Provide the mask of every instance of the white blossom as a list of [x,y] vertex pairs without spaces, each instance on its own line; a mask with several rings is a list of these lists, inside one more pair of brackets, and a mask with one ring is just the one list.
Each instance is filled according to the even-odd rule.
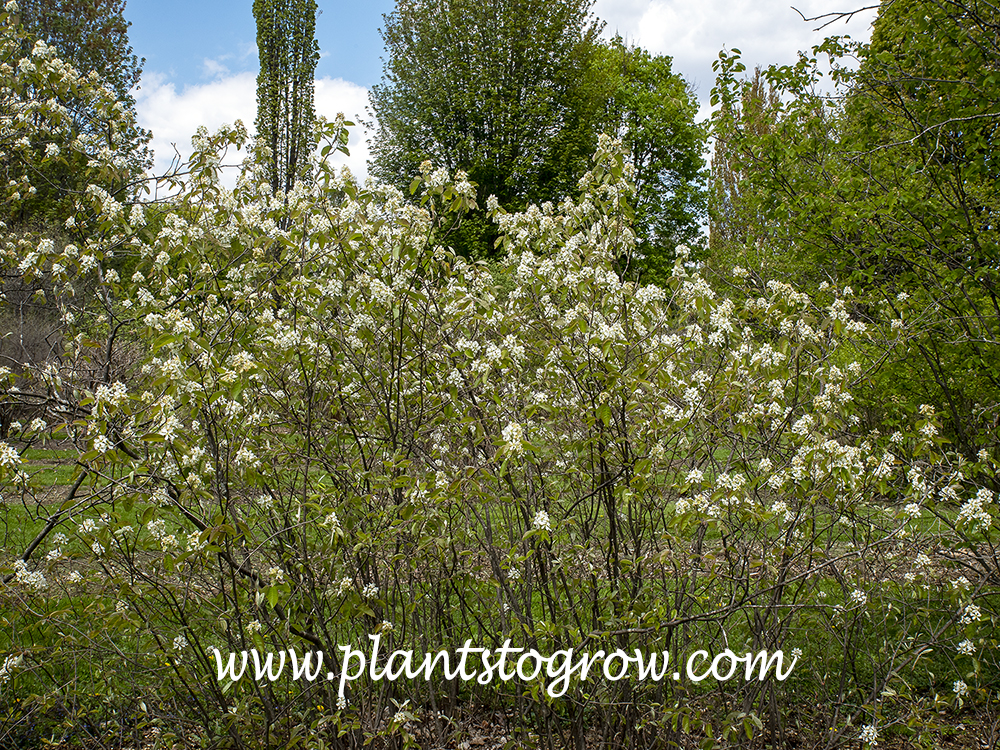
[[551,524],[549,516],[545,510],[538,510],[533,519],[533,529],[540,530],[551,531]]
[[981,610],[976,604],[969,604],[963,611],[961,618],[959,620],[959,624],[964,625],[981,620]]
[[25,586],[36,593],[40,593],[48,587],[48,582],[43,574],[39,571],[29,571],[24,560],[18,559],[14,561],[14,579],[17,583]]
[[267,570],[267,577],[271,586],[283,583],[285,579],[283,570],[280,567],[274,566]]
[[878,734],[874,723],[863,726],[859,737],[862,743],[872,748],[876,747],[878,743],[877,742]]
[[523,433],[522,426],[516,422],[510,422],[502,431],[502,436],[508,450],[517,455],[523,454]]
[[23,664],[23,655],[16,655],[10,654],[5,658],[3,663],[0,667],[0,686],[9,681],[11,676],[16,669],[20,668]]

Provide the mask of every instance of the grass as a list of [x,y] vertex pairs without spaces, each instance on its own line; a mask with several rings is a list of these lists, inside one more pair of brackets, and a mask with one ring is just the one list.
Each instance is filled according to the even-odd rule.
[[[17,552],[17,545],[32,539],[45,524],[45,518],[57,509],[72,482],[77,452],[57,444],[25,451],[24,456],[36,495],[25,503],[11,498],[0,508],[0,540],[9,552]],[[434,634],[449,641],[452,628],[463,637],[473,637],[477,643],[486,643],[490,632],[478,631],[483,603],[493,600],[495,590],[491,581],[481,581],[470,573],[455,590],[440,590],[429,581],[425,590],[415,582],[412,597],[404,602],[405,612],[392,609],[400,604],[397,599],[385,611],[386,618],[398,623],[417,615],[416,620],[441,631]],[[879,670],[871,671],[885,643],[907,638],[920,629],[912,627],[914,616],[946,616],[957,606],[947,595],[943,581],[924,597],[895,599],[889,593],[886,600],[904,606],[909,618],[891,623],[867,616],[850,620],[857,629],[854,637],[862,656],[870,654],[873,659],[857,658],[848,674],[849,691],[853,697],[863,691],[857,686],[871,684]],[[829,664],[804,662],[793,678],[795,689],[807,695],[813,690],[815,677],[828,666],[831,672],[841,668],[838,634],[822,615],[797,620],[789,636],[808,637],[807,659],[817,660],[820,653],[830,653]],[[963,670],[968,663],[939,648],[915,665],[905,667],[899,677],[910,689],[908,700],[931,703],[936,694],[949,695],[951,681],[962,672],[956,668],[956,660]],[[73,539],[77,520],[67,519],[60,529],[72,539],[63,546],[64,564],[87,567],[92,564],[92,554],[79,540]],[[957,509],[937,507],[946,521],[927,511],[909,523],[913,533],[939,534],[957,514]],[[364,644],[368,632],[362,618],[339,623],[331,614],[340,641]],[[845,598],[845,581],[825,576],[817,584],[829,596],[811,606],[815,612]],[[119,693],[119,681],[124,684],[127,675],[110,671],[107,684],[95,675],[82,680],[87,689],[97,689],[98,694]],[[587,601],[588,592],[604,607],[613,595],[607,583],[600,580],[593,589],[586,583],[573,583],[574,592]],[[732,619],[724,635],[734,645],[751,641],[756,631],[747,623]],[[506,700],[511,697],[501,689],[495,697],[488,691],[462,690],[457,695],[472,701]],[[509,509],[486,501],[486,509],[498,527],[512,522]],[[538,588],[526,602],[538,622],[548,615]],[[725,692],[709,684],[690,686],[689,698],[705,699]],[[833,523],[835,511],[827,508],[813,508],[817,525],[839,527]],[[706,552],[718,549],[721,536],[713,523],[705,534]],[[709,628],[698,632],[697,644],[717,646],[717,633]],[[995,664],[985,665],[979,684],[996,684]],[[601,539],[601,524],[606,514],[605,506],[597,506],[598,527],[593,530],[593,540]],[[140,519],[147,505],[138,503],[122,515]],[[565,617],[565,601],[556,591],[556,605],[563,625],[570,621]],[[879,502],[869,502],[859,509],[864,516],[883,507]],[[308,539],[329,533],[326,529],[312,528],[305,530]],[[441,617],[440,612],[463,613],[462,598],[470,605],[469,614]],[[41,637],[36,645],[49,647],[62,642]],[[34,555],[40,560],[53,545],[46,543]],[[5,738],[3,712],[0,704],[0,740]],[[692,607],[694,613],[702,606],[710,610],[715,605],[713,600]],[[94,602],[94,591],[82,599]],[[782,526],[776,519],[761,523]],[[164,621],[164,631],[176,625]],[[489,624],[496,621],[487,615],[483,621]],[[834,550],[845,550],[837,540]],[[886,716],[892,715],[887,703]],[[828,697],[834,693],[818,691]],[[907,706],[901,701],[899,712]]]
[[25,469],[31,478],[30,485],[35,488],[51,488],[71,485],[76,467],[77,450],[70,448],[66,449],[54,448],[29,448],[22,455],[27,465]]

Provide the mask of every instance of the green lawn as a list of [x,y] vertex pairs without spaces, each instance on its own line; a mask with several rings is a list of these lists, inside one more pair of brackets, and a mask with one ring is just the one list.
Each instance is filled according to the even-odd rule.
[[27,465],[24,470],[31,476],[30,486],[34,488],[46,488],[72,485],[73,477],[76,466],[77,451],[72,448],[65,449],[57,448],[29,448],[22,455]]

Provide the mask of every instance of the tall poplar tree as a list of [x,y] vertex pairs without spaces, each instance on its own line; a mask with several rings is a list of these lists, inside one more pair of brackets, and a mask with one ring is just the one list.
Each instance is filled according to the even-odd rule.
[[266,164],[269,181],[273,192],[290,190],[296,181],[308,176],[308,161],[313,146],[312,131],[315,118],[314,103],[314,74],[319,55],[315,34],[317,4],[315,0],[254,0],[253,11],[256,22],[260,67],[258,78],[258,105],[256,121],[257,137],[269,150]]

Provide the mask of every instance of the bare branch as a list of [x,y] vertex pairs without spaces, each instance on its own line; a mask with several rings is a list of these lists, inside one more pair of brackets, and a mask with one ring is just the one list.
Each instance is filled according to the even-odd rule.
[[794,11],[799,14],[803,21],[808,22],[816,21],[824,19],[829,19],[813,30],[820,31],[842,19],[846,23],[851,21],[855,15],[871,10],[877,9],[881,6],[877,5],[865,6],[851,11],[839,12],[832,12],[819,15],[812,17],[806,17],[803,13],[793,6],[791,6]]

